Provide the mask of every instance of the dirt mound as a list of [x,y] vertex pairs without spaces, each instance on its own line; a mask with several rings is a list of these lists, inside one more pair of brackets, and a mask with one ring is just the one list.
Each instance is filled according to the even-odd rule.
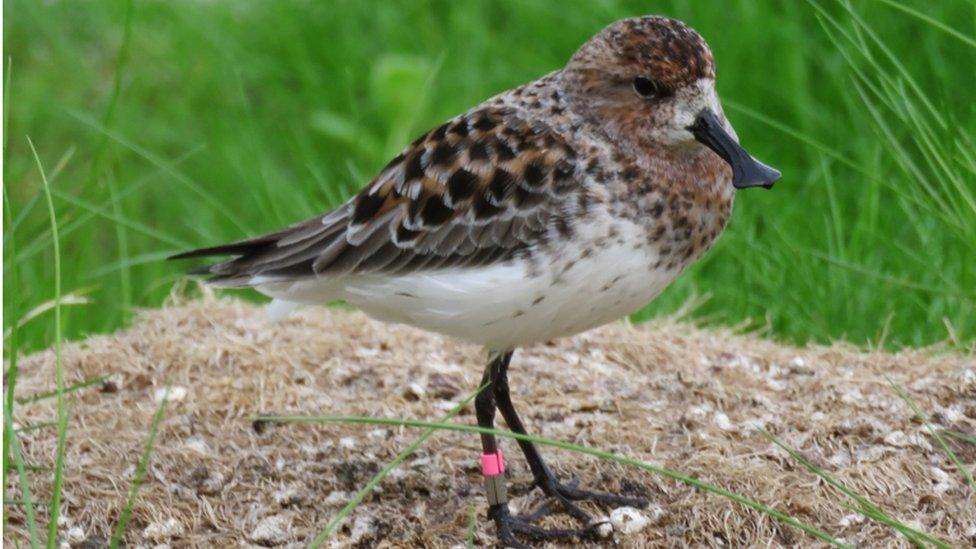
[[[357,312],[310,308],[274,325],[266,322],[260,308],[237,301],[208,299],[145,312],[131,329],[67,346],[63,356],[68,383],[108,373],[111,382],[72,393],[62,533],[73,544],[107,540],[122,509],[164,385],[172,384],[171,400],[126,538],[129,545],[294,545],[307,543],[378,469],[420,434],[417,430],[349,425],[252,425],[252,414],[341,414],[437,419],[476,387],[485,359],[482,350],[412,329],[373,322]],[[846,346],[793,348],[749,337],[661,321],[633,327],[617,325],[516,353],[511,372],[512,394],[532,433],[613,451],[677,470],[763,502],[861,547],[908,545],[889,528],[856,515],[842,505],[843,499],[755,430],[761,427],[781,438],[898,519],[962,547],[976,542],[976,496],[884,377],[905,387],[936,424],[966,433],[976,432],[976,360],[970,356],[937,352],[863,353]],[[491,544],[494,529],[483,521],[485,506],[478,469],[479,440],[474,434],[437,433],[357,509],[332,541],[338,545],[452,546],[466,543],[472,510],[478,515],[475,543]],[[668,479],[569,452],[543,448],[556,473],[592,489],[642,491],[652,500],[646,529],[615,539],[622,546],[811,546],[815,540],[764,515]],[[53,351],[23,359],[18,387],[20,397],[47,390],[53,386]],[[21,433],[28,464],[44,467],[53,464],[56,433],[50,426]],[[505,440],[514,506],[526,511],[538,496],[525,494],[530,476],[513,441]],[[54,419],[54,401],[21,405],[14,420],[22,427]],[[3,540],[26,539],[22,510],[8,504],[11,524]],[[49,498],[49,473],[31,472],[34,497]],[[965,464],[976,463],[976,445],[950,443]],[[456,420],[474,424],[473,411],[467,410]]]

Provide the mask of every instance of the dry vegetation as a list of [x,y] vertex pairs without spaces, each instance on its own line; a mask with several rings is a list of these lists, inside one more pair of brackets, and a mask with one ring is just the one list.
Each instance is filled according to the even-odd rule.
[[[62,534],[73,543],[98,545],[109,537],[122,507],[164,385],[172,384],[170,402],[126,538],[130,545],[293,545],[307,542],[381,466],[420,434],[415,430],[348,425],[252,425],[252,414],[345,414],[436,419],[476,387],[484,360],[481,350],[405,327],[380,324],[352,311],[311,309],[269,326],[258,308],[241,302],[211,298],[146,312],[132,328],[67,346],[64,357],[68,383],[108,373],[107,382],[72,394]],[[750,337],[661,321],[634,327],[619,325],[517,353],[512,370],[513,393],[531,430],[545,436],[618,452],[676,469],[768,504],[862,548],[907,545],[896,533],[843,507],[842,498],[755,430],[765,428],[902,521],[961,547],[976,542],[976,496],[884,377],[889,376],[908,391],[936,424],[969,434],[976,432],[976,361],[972,356],[915,350],[894,354],[864,353],[843,345],[797,349]],[[472,508],[485,515],[477,467],[478,439],[472,435],[439,432],[357,509],[335,539],[340,545],[449,546],[465,543]],[[676,482],[569,452],[546,450],[554,470],[589,487],[645,493],[652,500],[651,524],[639,533],[615,538],[622,546],[810,546],[814,540],[761,514]],[[21,397],[52,388],[54,361],[50,350],[24,359],[17,389]],[[21,433],[26,459],[32,466],[50,466],[55,452],[55,428],[42,428]],[[514,444],[505,441],[517,508],[527,509],[537,496],[524,494],[530,476]],[[18,407],[15,421],[21,427],[53,419],[55,403],[50,399]],[[25,538],[22,513],[8,505],[11,523],[3,542]],[[34,497],[49,497],[49,473],[32,472]],[[976,446],[949,442],[965,464],[976,463]],[[479,521],[475,543],[490,544],[494,529]],[[474,423],[470,409],[456,420]]]

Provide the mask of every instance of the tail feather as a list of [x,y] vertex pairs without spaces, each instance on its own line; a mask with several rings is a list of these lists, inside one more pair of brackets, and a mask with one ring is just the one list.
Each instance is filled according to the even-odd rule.
[[227,255],[248,255],[275,242],[279,234],[273,233],[267,235],[239,241],[227,244],[203,248],[187,251],[172,255],[166,258],[168,260],[176,260]]
[[251,280],[257,275],[285,276],[296,278],[314,275],[312,264],[316,256],[332,241],[343,237],[348,208],[341,208],[324,216],[320,216],[275,232],[226,244],[187,251],[170,256],[167,260],[175,260],[222,256],[233,256],[225,260],[193,269],[189,274],[214,275],[206,281],[222,287],[246,287],[251,285]]

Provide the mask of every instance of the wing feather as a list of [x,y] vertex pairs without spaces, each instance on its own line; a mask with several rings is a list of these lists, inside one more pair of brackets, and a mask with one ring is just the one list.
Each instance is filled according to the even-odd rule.
[[489,106],[469,112],[426,133],[395,158],[358,194],[335,210],[276,232],[226,245],[187,252],[174,257],[194,257],[226,254],[238,257],[208,267],[217,280],[237,285],[254,276],[291,278],[337,276],[366,272],[395,274],[436,268],[485,265],[511,258],[548,237],[545,233],[564,223],[571,189],[584,192],[579,184],[575,151],[554,132],[522,120],[508,108]]

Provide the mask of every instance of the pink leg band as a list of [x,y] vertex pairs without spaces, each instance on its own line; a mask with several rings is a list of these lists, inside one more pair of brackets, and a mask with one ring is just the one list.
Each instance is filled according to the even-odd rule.
[[504,473],[504,461],[502,452],[499,448],[494,454],[483,453],[481,456],[481,462],[483,474],[486,476],[497,476]]

